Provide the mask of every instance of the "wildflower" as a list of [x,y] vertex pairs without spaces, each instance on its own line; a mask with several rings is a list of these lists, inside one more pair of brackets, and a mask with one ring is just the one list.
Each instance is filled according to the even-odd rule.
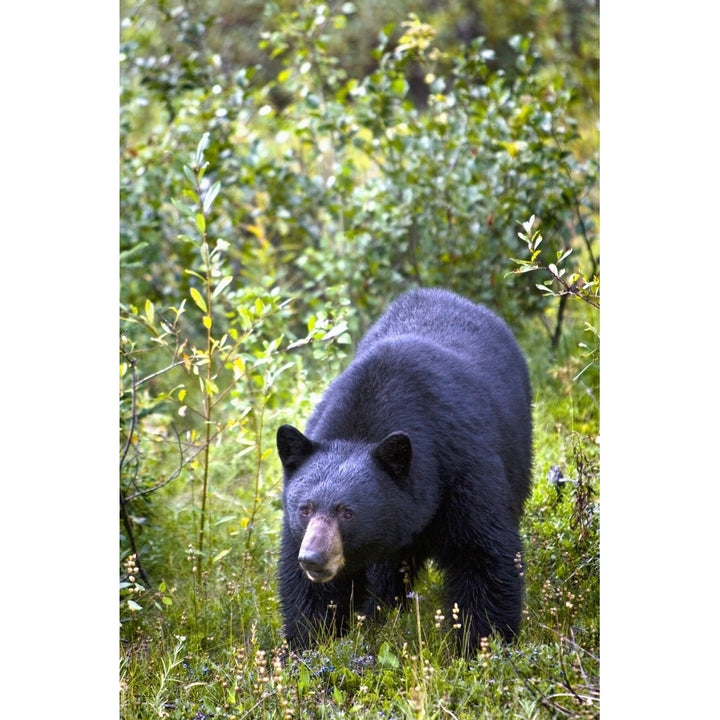
[[458,630],[462,627],[462,623],[459,622],[459,617],[460,613],[458,603],[454,603],[452,611],[453,621],[453,628]]

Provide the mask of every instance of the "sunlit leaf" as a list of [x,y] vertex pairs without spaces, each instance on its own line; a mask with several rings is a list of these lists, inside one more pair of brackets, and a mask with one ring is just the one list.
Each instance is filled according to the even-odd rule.
[[207,305],[202,295],[195,287],[190,287],[190,293],[192,298],[198,307],[205,313],[207,313]]
[[154,318],[155,316],[153,303],[148,299],[146,299],[145,304],[145,313],[146,319],[148,323],[151,327],[154,326]]
[[232,551],[229,548],[227,549],[221,550],[220,552],[215,555],[212,559],[212,563],[215,564],[219,562],[221,560]]
[[210,210],[221,188],[221,184],[218,180],[210,187],[204,198],[203,203],[203,211],[206,215]]
[[222,278],[218,283],[212,293],[212,297],[215,298],[222,293],[225,288],[233,281],[233,276],[229,275]]
[[323,336],[323,340],[327,341],[336,337],[340,335],[346,331],[348,326],[346,322],[341,322],[330,330]]
[[204,160],[204,153],[209,144],[209,133],[205,132],[201,138],[200,142],[198,144],[196,153],[195,158],[195,164],[199,169],[202,165]]

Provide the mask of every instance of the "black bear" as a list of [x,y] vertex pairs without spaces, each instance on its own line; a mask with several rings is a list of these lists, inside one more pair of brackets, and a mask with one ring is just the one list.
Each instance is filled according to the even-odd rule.
[[460,609],[465,651],[473,651],[492,631],[511,641],[519,630],[523,593],[519,521],[530,486],[532,449],[531,392],[525,359],[507,325],[489,310],[443,289],[420,289],[401,295],[360,341],[354,360],[330,386],[308,421],[305,434],[288,424],[277,429],[277,446],[284,473],[284,513],[278,575],[285,636],[292,649],[305,649],[318,631],[343,633],[356,614],[371,616],[376,608],[403,601],[416,576],[430,558],[443,573],[446,600]]

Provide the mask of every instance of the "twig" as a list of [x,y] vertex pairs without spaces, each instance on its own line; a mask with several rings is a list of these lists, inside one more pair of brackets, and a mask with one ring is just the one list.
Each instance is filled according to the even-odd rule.
[[[127,507],[128,501],[123,495],[122,488],[119,493],[120,510],[124,525],[132,552],[135,556],[137,568],[140,576],[148,587],[151,585],[149,578],[143,567],[135,539],[129,512]],[[130,365],[132,381],[131,400],[131,421],[127,439],[121,454],[120,469],[121,471],[126,459],[133,436],[136,423],[136,383],[135,364],[134,359],[128,358]]]

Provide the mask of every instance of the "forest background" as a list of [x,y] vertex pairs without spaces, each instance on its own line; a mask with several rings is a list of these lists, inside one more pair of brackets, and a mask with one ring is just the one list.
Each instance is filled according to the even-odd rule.
[[[94,671],[86,666],[89,653],[95,658],[108,658],[107,639],[89,643],[89,650],[80,654],[67,645],[74,645],[76,637],[82,639],[81,646],[87,641],[87,617],[98,619],[97,625],[109,627],[107,635],[116,637],[116,629],[102,618],[111,594],[102,578],[114,574],[104,566],[115,551],[111,548],[117,541],[108,539],[108,516],[112,515],[114,493],[98,482],[98,476],[112,477],[111,463],[104,461],[100,448],[109,446],[108,454],[113,454],[111,443],[97,431],[93,418],[103,416],[102,407],[99,415],[80,397],[88,394],[97,376],[87,352],[69,348],[68,329],[73,327],[68,314],[72,308],[75,327],[86,328],[91,348],[102,350],[108,345],[117,343],[113,333],[108,333],[106,319],[112,315],[113,293],[108,291],[108,278],[113,276],[112,270],[103,271],[114,262],[112,252],[109,261],[101,250],[98,256],[98,237],[110,236],[106,229],[98,231],[112,214],[107,212],[107,200],[97,182],[88,183],[88,162],[95,159],[94,149],[104,159],[92,174],[98,178],[106,178],[105,187],[117,184],[113,174],[112,151],[102,142],[98,143],[87,118],[108,118],[112,127],[113,98],[109,98],[109,109],[93,98],[83,116],[83,124],[60,117],[54,117],[55,132],[64,138],[63,150],[54,166],[58,168],[59,175],[51,175],[50,190],[45,197],[47,212],[39,215],[21,211],[23,200],[19,201],[17,210],[8,217],[9,237],[26,237],[28,219],[37,233],[49,239],[58,237],[60,221],[64,236],[73,237],[74,252],[70,251],[66,243],[45,242],[42,247],[45,267],[52,268],[52,274],[41,269],[35,274],[32,286],[35,290],[33,299],[27,298],[27,283],[10,284],[14,297],[24,297],[22,307],[39,316],[46,314],[34,310],[40,299],[40,310],[52,305],[52,297],[63,297],[66,313],[62,322],[54,321],[44,332],[48,342],[58,351],[53,354],[54,376],[64,379],[57,399],[62,403],[63,428],[53,435],[59,436],[46,443],[48,450],[36,456],[25,453],[24,468],[26,475],[53,479],[42,483],[45,505],[53,508],[53,513],[36,508],[37,523],[48,529],[41,538],[58,536],[64,539],[63,545],[72,555],[74,562],[59,564],[56,554],[49,553],[47,541],[37,545],[37,539],[27,526],[8,525],[16,542],[21,539],[25,548],[38,548],[33,554],[40,562],[47,557],[45,565],[35,566],[33,577],[38,578],[38,569],[42,568],[42,582],[45,587],[54,589],[51,603],[46,593],[29,593],[24,602],[25,612],[19,616],[28,620],[14,627],[11,633],[18,641],[11,643],[19,667],[30,667],[37,659],[39,642],[19,642],[22,636],[38,639],[38,622],[42,628],[43,646],[49,654],[50,666],[63,664],[62,657],[70,654],[86,664],[82,672],[87,681]],[[659,342],[666,323],[658,319],[654,313],[644,313],[644,324],[634,327],[632,333],[623,336],[622,346],[638,349],[637,355],[622,352],[624,370],[620,378],[609,362],[614,383],[628,389],[627,397],[639,398],[641,405],[651,410],[645,413],[645,433],[650,428],[659,445],[669,448],[669,432],[653,414],[651,408],[660,408],[656,395],[641,384],[629,384],[623,375],[649,374],[647,354],[652,349],[653,358],[660,359],[664,354],[671,357],[665,364],[673,365],[675,358],[683,360],[686,354],[677,346],[694,347],[693,324],[689,322],[674,328],[681,342],[670,344],[669,348]],[[667,626],[654,616],[652,603],[644,603],[645,595],[628,597],[625,593],[621,603],[611,600],[613,626],[625,629],[624,638],[634,637],[634,647],[661,647],[654,628]],[[672,213],[666,211],[673,206],[668,202],[664,207],[663,222],[652,227],[648,218],[655,218],[652,213],[637,213],[644,223],[631,216],[629,224],[624,216],[621,230],[613,213],[609,213],[611,227],[621,237],[647,235],[655,238],[654,251],[661,255],[658,245],[666,234],[680,233],[681,226]],[[674,701],[677,706],[686,709],[702,702],[705,671],[702,667],[691,671],[685,666],[673,665],[672,672],[664,665],[649,664],[651,677],[644,682],[656,682],[670,673],[681,686],[694,691]],[[668,456],[664,451],[662,463],[651,453],[640,453],[640,458],[625,455],[620,459],[609,452],[609,461],[618,476],[632,480],[649,477],[665,478],[668,474]],[[627,133],[635,137],[642,135],[636,129],[637,116],[628,110],[661,95],[659,80],[653,75],[633,87],[633,93],[622,94],[623,107],[629,111],[621,134],[614,127],[609,134],[616,147],[628,147],[618,137]],[[624,527],[644,515],[643,526],[647,521],[646,496],[634,483],[622,489],[622,502],[609,503],[613,511],[612,519]],[[654,547],[661,546],[662,552],[641,558],[647,574],[657,577],[678,558],[678,551],[673,543],[660,533],[654,533]],[[695,136],[700,138],[711,137],[712,133],[703,121],[709,115],[702,112],[701,95],[692,92],[694,86],[688,77],[686,84],[675,89],[685,101],[681,106],[695,110],[692,116],[696,130]],[[632,427],[633,437],[642,436],[642,430],[609,406],[611,422],[607,434],[603,428],[603,472],[607,471],[606,447],[607,437],[617,437],[618,429]],[[702,477],[697,458],[683,454],[682,461],[671,453],[669,463],[672,477]],[[693,183],[691,195],[686,186],[680,186],[673,194],[673,202],[692,201],[688,206],[694,206],[706,199],[706,207],[712,208],[707,187]],[[697,157],[664,144],[675,166],[684,170],[684,176],[699,177],[695,164]],[[64,672],[59,681],[44,676],[43,682],[55,689],[56,698],[67,698],[68,704],[77,698],[77,687]],[[692,439],[687,428],[673,428],[673,440],[688,448],[705,437],[710,426],[701,426],[694,429]],[[627,181],[618,170],[619,162],[609,163],[612,189],[603,195],[604,211],[607,198],[617,203],[619,187],[627,187]],[[634,574],[626,563],[615,562],[609,576],[621,574],[623,580],[611,579],[612,586],[617,591],[618,586],[633,586]],[[661,293],[653,298],[653,307],[662,318],[677,318],[676,305]],[[623,245],[622,261],[615,267],[642,268],[643,264],[636,256],[636,247],[630,243]],[[26,572],[27,554],[23,553],[9,557],[10,577],[23,578],[22,565]],[[36,417],[24,409],[30,404],[18,402],[18,428],[30,428],[36,425]],[[57,477],[65,477],[64,471],[58,472],[58,459],[68,456],[71,451],[72,480],[58,486]],[[636,155],[650,167],[657,165],[656,157],[641,143],[632,145]],[[653,198],[666,198],[669,192],[652,173],[645,186],[654,191]],[[666,390],[667,404],[686,408],[684,396],[672,387]],[[703,579],[704,558],[688,557],[683,553],[683,562],[697,568],[696,577]],[[67,57],[73,68],[87,67],[87,53],[72,53]],[[28,503],[15,495],[17,485],[9,489],[9,506],[16,508]],[[608,316],[617,320],[621,314],[612,303],[603,307],[603,324]],[[661,695],[642,694],[643,708],[652,707],[653,703],[660,703]],[[604,668],[611,677],[619,654],[610,644],[612,658]],[[619,561],[623,554],[622,545],[610,543],[610,558]],[[668,513],[667,500],[653,498],[652,509]],[[16,134],[22,138],[36,128],[35,115],[30,115],[24,132]],[[27,176],[26,163],[13,162],[18,180]],[[630,623],[626,616],[639,617],[641,610],[643,618],[651,615],[647,626]],[[97,502],[99,513],[88,509],[88,499],[98,497],[98,493],[107,500]],[[701,379],[691,375],[684,386],[689,390],[700,387]],[[703,396],[712,404],[715,388],[702,384]],[[663,588],[664,596],[678,597],[680,592],[672,584]],[[47,376],[47,359],[33,372],[34,377]],[[65,428],[74,428],[73,433],[83,441],[69,444]],[[665,127],[676,122],[679,116],[672,113],[657,120],[662,128],[663,118],[668,117]],[[643,207],[644,194],[633,184],[633,195],[638,198],[638,207]],[[52,284],[50,275],[57,277],[58,268],[64,268],[62,284]],[[13,313],[9,319],[11,332],[17,327],[18,317],[27,315]],[[628,71],[620,70],[608,63],[615,79],[620,79]],[[691,58],[702,52],[703,44],[698,42],[688,53]],[[82,201],[79,205],[68,201],[70,187]],[[623,297],[631,296],[638,285],[634,282],[631,287],[623,286]],[[694,523],[684,534],[695,539],[699,523]],[[11,161],[18,157],[18,144],[12,143],[9,150]],[[608,493],[617,500],[617,488],[604,489],[604,503]],[[102,687],[108,683],[106,671],[94,685]],[[79,402],[70,402],[73,388],[80,392]],[[94,56],[100,58],[106,57],[107,48],[103,45]],[[39,619],[49,613],[53,619],[46,627]],[[19,215],[26,219],[22,232],[16,224]],[[83,157],[83,172],[76,174],[79,156]],[[96,387],[103,387],[105,373],[101,372]],[[682,504],[683,497],[673,496],[672,505]],[[49,97],[54,97],[54,89],[44,82]],[[27,391],[12,388],[11,399],[19,391],[27,397]],[[27,444],[27,436],[18,432],[17,438]],[[702,155],[705,160],[713,155],[711,148]],[[619,334],[620,322],[608,335]],[[650,27],[663,29],[668,27],[659,22],[657,26],[650,23]],[[622,309],[625,314],[639,304],[631,305]],[[669,71],[666,61],[659,61],[659,66]],[[702,608],[702,595],[693,605]],[[704,515],[701,507],[695,510],[696,517]],[[631,22],[624,25],[629,30],[638,26]],[[662,705],[667,706],[668,696],[662,695]],[[702,286],[694,293],[696,297],[706,289]],[[109,77],[113,76],[112,63],[105,63],[110,69]],[[76,579],[78,574],[86,576],[79,584]],[[656,268],[662,266],[662,258],[657,258]],[[617,639],[617,630],[611,630],[613,640]],[[672,72],[666,72],[665,78],[676,77]],[[98,558],[98,548],[107,548]],[[61,48],[57,46],[57,56],[63,56]],[[629,40],[629,36],[620,32],[621,38]],[[79,99],[86,93],[78,92],[75,96]],[[608,346],[604,345],[604,365]],[[648,300],[644,290],[640,299]],[[603,233],[607,232],[607,224],[604,220]],[[99,96],[107,89],[99,87]],[[687,225],[682,224],[683,233],[687,232]],[[604,183],[608,176],[603,167]],[[58,508],[64,510],[58,519]],[[17,86],[13,77],[12,91]],[[676,273],[668,272],[667,277],[673,277]],[[638,669],[640,677],[648,677]],[[106,314],[97,314],[104,307]],[[702,233],[698,232],[692,237],[701,237]],[[87,17],[93,16],[88,7]],[[111,418],[106,426],[114,425]],[[53,612],[48,605],[60,610]],[[34,359],[27,366],[33,368]],[[88,568],[93,570],[88,579]],[[683,320],[692,320],[686,314]],[[56,206],[59,197],[64,199]],[[618,111],[613,104],[613,114]],[[653,439],[652,446],[659,447]],[[111,679],[116,670],[111,669]],[[47,47],[56,47],[50,42]],[[22,674],[14,671],[18,678]]]

